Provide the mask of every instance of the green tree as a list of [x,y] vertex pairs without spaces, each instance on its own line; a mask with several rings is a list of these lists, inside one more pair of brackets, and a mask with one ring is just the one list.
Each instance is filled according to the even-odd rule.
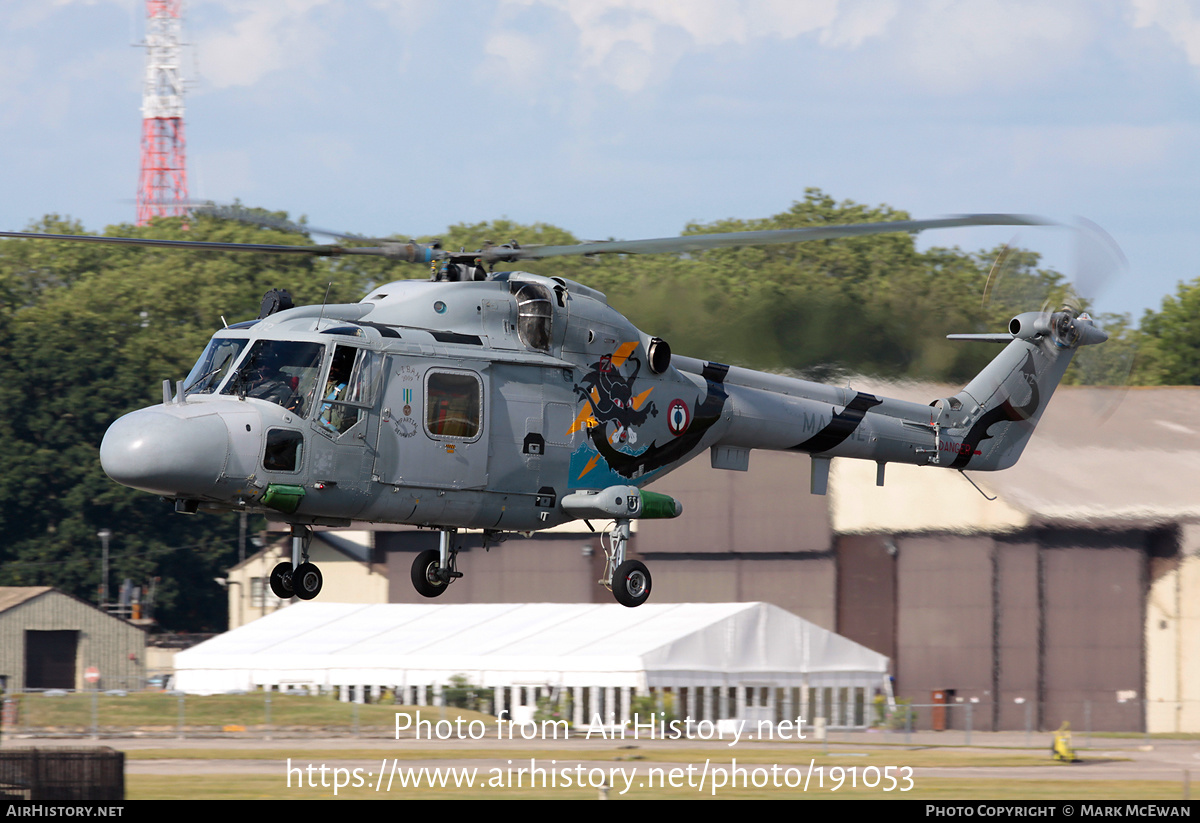
[[[256,317],[263,292],[272,287],[288,287],[300,302],[321,302],[330,281],[331,301],[360,299],[363,283],[321,260],[279,255],[259,255],[130,248],[121,246],[8,240],[0,244],[0,394],[9,412],[0,423],[0,457],[7,469],[0,477],[0,523],[6,538],[0,549],[0,585],[47,584],[94,602],[100,583],[98,530],[111,529],[110,594],[125,576],[142,585],[157,577],[157,617],[164,626],[187,630],[221,629],[225,622],[225,593],[212,581],[237,559],[235,515],[188,517],[170,515],[170,508],[154,497],[113,484],[100,469],[98,451],[105,429],[117,416],[160,401],[162,379],[182,379],[210,335],[223,323]],[[110,226],[109,235],[277,244],[307,242],[306,238],[213,218],[159,220],[146,227]],[[80,233],[78,224],[50,216],[30,229],[51,233]]]
[[1146,348],[1146,364],[1143,368],[1164,384],[1181,385],[1200,385],[1200,278],[1189,283],[1180,283],[1175,295],[1165,297],[1160,312],[1146,311],[1140,328],[1147,339]]

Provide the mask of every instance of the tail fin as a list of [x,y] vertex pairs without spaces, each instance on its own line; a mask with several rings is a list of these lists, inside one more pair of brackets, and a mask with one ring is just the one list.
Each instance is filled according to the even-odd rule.
[[996,470],[1007,468],[1016,463],[1070,362],[1075,348],[1058,348],[1050,338],[1036,340],[1015,339],[961,391],[948,401],[938,401],[943,408],[942,432],[952,441],[961,441],[950,467],[955,469]]
[[[1079,346],[1104,343],[1108,338],[1087,313],[1065,306],[1057,312],[1028,312],[1016,316],[1010,322],[1008,331],[1012,338],[1007,347],[960,392],[952,398],[934,403],[941,409],[937,422],[952,444],[955,458],[949,467],[958,469],[993,470],[1008,468],[1017,462],[1045,408]],[[950,335],[958,339],[1004,340],[1002,335]]]

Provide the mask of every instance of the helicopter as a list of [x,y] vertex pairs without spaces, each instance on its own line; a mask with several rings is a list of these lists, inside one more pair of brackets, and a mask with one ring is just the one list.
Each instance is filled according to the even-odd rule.
[[[412,525],[440,531],[439,548],[416,555],[410,574],[417,593],[434,599],[463,575],[457,563],[459,530],[482,531],[484,545],[577,520],[613,522],[603,544],[607,563],[600,583],[624,606],[637,607],[652,593],[651,571],[627,552],[634,519],[678,517],[684,502],[643,487],[707,451],[714,469],[746,471],[755,448],[810,454],[810,493],[825,495],[833,457],[876,461],[876,484],[883,485],[888,462],[935,466],[961,471],[999,471],[1016,463],[1076,351],[1108,339],[1087,313],[1071,305],[1017,314],[1003,333],[948,336],[1005,346],[961,391],[926,405],[675,354],[666,340],[644,333],[608,304],[605,294],[573,279],[494,269],[500,263],[602,254],[693,253],[715,248],[799,242],[971,226],[1047,226],[1055,222],[1030,215],[974,214],[941,218],[529,247],[514,242],[454,253],[434,243],[375,240],[373,245],[271,245],[5,232],[0,237],[318,256],[369,255],[431,267],[429,280],[399,279],[373,288],[357,303],[294,306],[287,291],[268,291],[259,317],[217,330],[184,380],[163,382],[162,403],[126,414],[110,425],[99,448],[102,468],[113,481],[172,500],[176,513],[246,511],[270,514],[291,524],[291,558],[272,570],[269,584],[278,598],[312,600],[322,590],[322,573],[307,555],[314,528],[361,521]],[[357,243],[366,238],[307,229]]]

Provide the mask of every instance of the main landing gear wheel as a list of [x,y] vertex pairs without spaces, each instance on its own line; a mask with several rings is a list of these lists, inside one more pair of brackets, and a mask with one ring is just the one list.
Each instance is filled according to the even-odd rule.
[[317,566],[307,562],[300,565],[291,575],[291,585],[295,596],[303,600],[310,600],[314,598],[320,593],[323,583],[323,577]]
[[636,607],[645,602],[649,596],[651,589],[651,576],[646,566],[638,560],[628,560],[617,567],[612,580],[612,591],[617,601],[621,604],[628,607]]
[[448,586],[448,582],[442,579],[440,572],[440,552],[436,550],[427,550],[418,554],[413,563],[411,571],[411,577],[414,587],[418,593],[427,598],[436,598],[445,592]]
[[275,566],[270,575],[269,581],[270,587],[275,596],[281,599],[291,599],[294,595],[292,584],[292,573],[293,567],[291,562],[281,562]]

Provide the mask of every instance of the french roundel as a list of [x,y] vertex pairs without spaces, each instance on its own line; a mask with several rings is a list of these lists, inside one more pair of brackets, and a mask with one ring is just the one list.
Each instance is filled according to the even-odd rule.
[[681,399],[675,399],[670,403],[667,415],[667,421],[670,432],[675,436],[679,436],[686,431],[690,422],[690,413],[686,404]]

